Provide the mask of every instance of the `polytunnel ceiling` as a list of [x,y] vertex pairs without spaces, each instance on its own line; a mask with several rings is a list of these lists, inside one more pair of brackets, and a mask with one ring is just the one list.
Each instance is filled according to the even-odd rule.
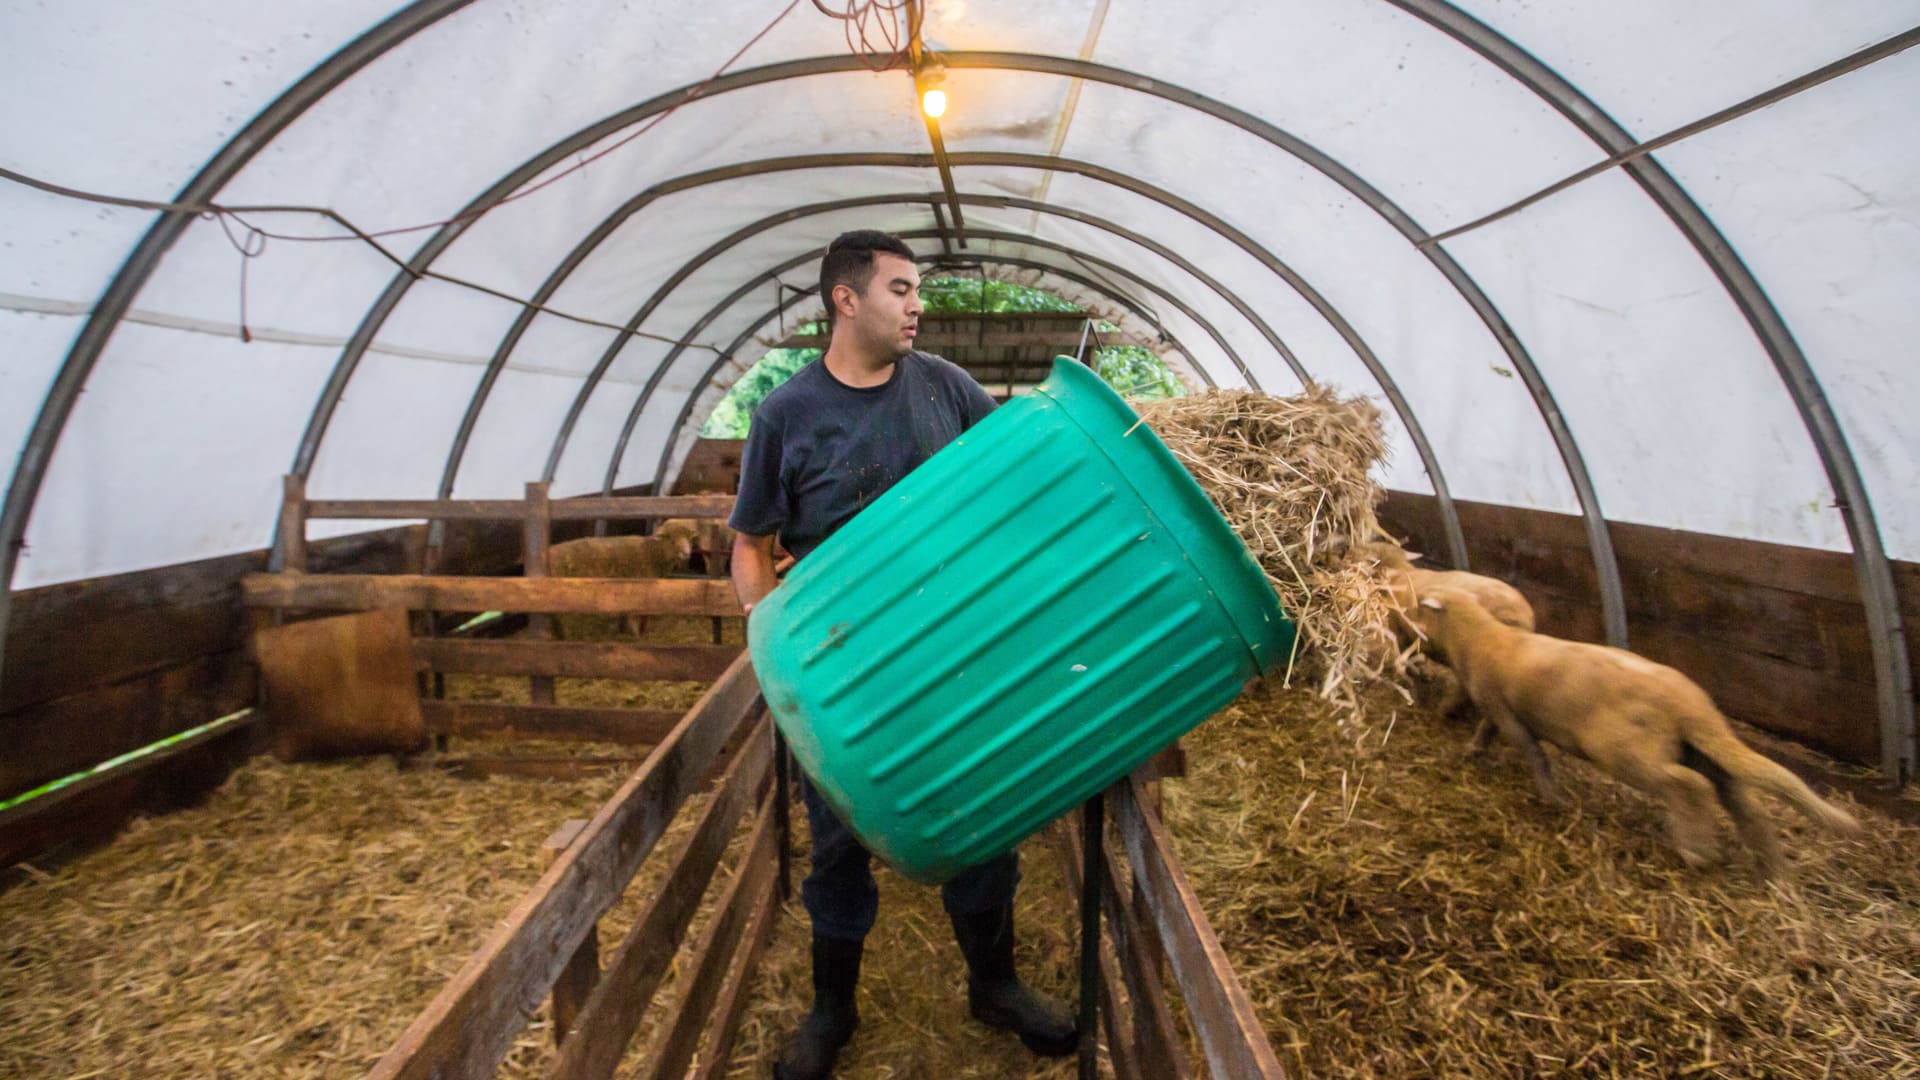
[[[1812,26],[1793,4],[1621,5],[1563,16],[1489,3],[1476,14],[1439,0],[1200,6],[952,0],[927,4],[740,3],[641,9],[422,0],[384,18],[324,58],[267,17],[207,0],[201,12],[248,49],[295,54],[283,91],[228,105],[254,114],[168,199],[140,188],[137,167],[103,200],[99,151],[81,145],[61,169],[34,169],[46,139],[11,138],[5,214],[48,262],[5,279],[14,312],[69,316],[78,325],[30,422],[0,517],[14,587],[257,547],[270,532],[275,455],[324,488],[426,483],[442,497],[545,477],[563,492],[668,480],[704,412],[765,347],[765,327],[801,304],[824,237],[868,221],[915,239],[928,263],[1026,275],[1172,348],[1188,380],[1275,390],[1319,380],[1383,398],[1400,455],[1388,483],[1435,494],[1455,563],[1466,561],[1453,495],[1572,511],[1584,518],[1608,638],[1626,643],[1625,603],[1604,516],[1801,544],[1851,547],[1871,631],[1889,768],[1911,767],[1912,695],[1887,549],[1920,551],[1920,513],[1896,496],[1904,432],[1876,408],[1862,376],[1889,373],[1842,347],[1814,359],[1731,237],[1654,150],[1699,146],[1751,113],[1743,138],[1797,146],[1820,111],[1794,109],[1846,75],[1891,97],[1920,85],[1914,3],[1835,4]],[[285,364],[312,404],[264,409],[232,481],[203,496],[216,536],[98,520],[87,494],[149,488],[194,456],[122,463],[96,441],[143,389],[133,353],[190,356],[179,335],[234,333]],[[1674,403],[1625,416],[1579,353],[1586,342],[1624,368],[1636,352],[1692,359],[1761,434],[1739,447]],[[1687,462],[1705,481],[1676,495],[1646,488],[1650,434],[1695,430]],[[107,243],[69,257],[45,223],[103,203],[101,235],[140,236],[113,267]],[[119,47],[164,78],[177,75],[136,31],[81,28],[86,55]],[[22,78],[77,87],[88,66],[53,49],[11,66]],[[1773,282],[1823,343],[1858,309],[1808,307],[1786,280]],[[920,116],[914,89],[938,84],[953,102],[943,121]],[[1573,237],[1562,207],[1607,207],[1600,231]],[[1618,294],[1631,302],[1613,313],[1653,329],[1617,331],[1590,320]],[[77,310],[58,293],[92,283],[98,300]],[[1796,517],[1793,485],[1825,484]],[[1667,134],[1639,143],[1615,115]],[[1670,298],[1635,295],[1642,279],[1672,287]],[[1910,255],[1892,269],[1912,287],[1920,266]],[[29,137],[62,119],[11,120]],[[24,540],[56,555],[21,561]],[[175,121],[187,144],[206,130]],[[237,261],[242,316],[231,316]]]

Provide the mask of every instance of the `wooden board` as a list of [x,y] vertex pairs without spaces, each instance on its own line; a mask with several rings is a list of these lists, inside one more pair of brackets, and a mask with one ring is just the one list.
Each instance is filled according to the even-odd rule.
[[674,711],[584,706],[538,705],[421,699],[420,708],[429,734],[471,738],[538,739],[547,740],[625,743],[639,745],[657,744],[671,732],[683,715]]
[[714,579],[671,579],[657,580],[578,578],[446,577],[411,575],[251,574],[242,580],[242,597],[247,606],[325,610],[370,610],[384,608],[445,611],[492,611],[615,615],[620,614],[741,615],[741,609],[729,583]]
[[767,721],[756,724],[747,741],[747,752],[737,757],[669,864],[664,880],[673,886],[659,890],[633,924],[608,963],[601,980],[579,1015],[580,1038],[568,1041],[548,1073],[553,1080],[604,1080],[612,1076],[680,945],[742,816],[757,800],[770,763],[772,742]]
[[257,697],[255,673],[243,653],[236,650],[196,658],[187,663],[18,710],[0,717],[0,797],[10,796],[73,773],[253,704]]
[[[501,499],[457,499],[431,500],[381,499],[316,499],[307,501],[307,519],[395,520],[424,519],[471,521],[518,521],[525,515],[525,500]],[[711,495],[707,496],[597,496],[555,500],[552,504],[553,520],[636,519],[660,519],[676,517],[700,517],[723,518],[732,512],[732,496]]]
[[[733,1041],[737,1034],[760,962],[770,942],[779,911],[779,881],[769,878],[759,890],[757,899],[753,903],[750,919],[742,935],[742,944],[735,952],[714,1006],[707,1029],[701,1040],[702,1058],[689,1080],[716,1080],[725,1075],[730,1062]],[[775,837],[784,835],[784,831],[776,824]]]
[[723,672],[743,650],[740,645],[646,645],[629,642],[557,642],[526,640],[458,640],[417,638],[414,652],[420,669],[450,674],[541,675],[562,677],[711,682]]
[[[183,664],[208,655],[244,647],[245,627],[235,585],[243,575],[266,569],[264,550],[19,591],[12,596],[0,714]],[[419,549],[424,530],[390,529],[313,543],[309,555],[316,567],[379,573],[404,571]]]
[[[1613,522],[1609,528],[1619,559],[1633,650],[1688,673],[1731,715],[1769,731],[1791,735],[1847,760],[1877,762],[1879,730],[1874,664],[1850,554]],[[1542,631],[1575,640],[1598,641],[1603,635],[1593,568],[1579,517],[1463,501],[1457,504],[1475,570],[1511,581],[1534,603]],[[1381,511],[1383,523],[1441,562],[1436,505],[1431,497],[1393,492]],[[1910,654],[1920,657],[1920,566],[1893,564]]]
[[765,926],[764,912],[770,905],[774,884],[776,830],[770,808],[763,807],[734,877],[717,904],[716,911],[693,949],[693,960],[676,984],[676,991],[665,1020],[643,1063],[636,1071],[641,1080],[678,1080],[686,1074],[722,989],[736,952],[752,952],[751,946],[743,947],[743,936],[753,922]]
[[675,480],[675,494],[730,493],[737,491],[741,457],[744,440],[698,438],[690,449]]
[[[58,861],[109,840],[127,819],[137,813],[161,813],[195,804],[226,779],[233,769],[258,752],[260,724],[236,724],[181,751],[171,747],[155,753],[156,761],[140,760],[130,768],[114,770],[99,781],[62,790],[60,800],[42,812],[33,801],[21,805],[0,828],[0,869],[27,860],[47,870]],[[0,889],[8,884],[5,875],[0,873]]]
[[1108,802],[1135,878],[1141,885],[1203,1053],[1213,1076],[1239,1078],[1278,1078],[1286,1075],[1196,896],[1179,868],[1163,825],[1140,798],[1134,781],[1125,780],[1108,790]]
[[425,748],[428,734],[420,711],[407,613],[399,609],[387,609],[311,620],[258,630],[253,641],[271,722],[273,753],[285,760],[376,753],[407,753]]
[[[1185,1080],[1191,1073],[1169,1071],[1162,1076],[1143,1068],[1154,1056],[1152,1050],[1142,1047],[1156,1036],[1142,1026],[1150,1021],[1137,998],[1129,1001],[1130,1009],[1123,1008],[1120,990],[1122,975],[1115,943],[1121,931],[1109,918],[1104,918],[1099,962],[1100,994],[1098,1000],[1099,1021],[1106,1034],[1109,1063],[1116,1080]],[[1058,856],[1071,894],[1080,897],[1083,881],[1082,815],[1076,811],[1060,819],[1048,832],[1049,839]],[[1112,916],[1114,908],[1102,900],[1103,916]]]
[[397,763],[402,770],[430,770],[444,772],[463,779],[484,779],[498,776],[528,779],[574,781],[610,772],[627,773],[643,765],[645,758],[632,756],[601,757],[511,755],[465,755],[457,754],[423,754],[399,759]]
[[584,938],[628,884],[721,747],[755,709],[759,688],[744,656],[701,699],[643,765],[592,818],[580,837],[495,927],[477,953],[405,1031],[369,1074],[377,1080],[447,1076],[491,1076]]

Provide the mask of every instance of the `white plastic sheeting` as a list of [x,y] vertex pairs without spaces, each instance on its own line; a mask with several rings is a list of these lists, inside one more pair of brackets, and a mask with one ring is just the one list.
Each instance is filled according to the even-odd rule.
[[[1766,351],[1705,261],[1640,187],[1615,171],[1445,244],[1518,335],[1563,411],[1609,518],[1832,549],[1849,543],[1816,451]],[[97,362],[52,455],[11,585],[20,588],[263,547],[316,397],[397,268],[365,243],[273,241],[247,266],[249,345],[238,341],[240,258],[216,221],[197,221],[164,257]],[[1578,512],[1567,468],[1509,355],[1467,301],[1384,217],[1315,169],[1237,126],[1128,88],[1038,73],[954,68],[943,129],[949,152],[1058,153],[1150,184],[1219,218],[1298,272],[1398,381],[1456,497]],[[1547,101],[1458,42],[1381,0],[1166,5],[1127,0],[933,0],[924,32],[931,47],[1081,56],[1203,94],[1277,125],[1355,172],[1431,234],[1471,220],[1605,156]],[[666,5],[600,0],[478,0],[399,44],[292,121],[218,195],[223,204],[327,205],[369,231],[442,222],[547,148],[646,101],[705,79],[785,8],[784,0]],[[1658,153],[1766,289],[1820,380],[1862,472],[1890,555],[1920,557],[1915,340],[1920,339],[1920,50],[1903,53]],[[164,200],[304,73],[397,9],[370,2],[128,4],[0,0],[0,88],[15,106],[0,113],[0,165],[83,190]],[[452,490],[459,496],[510,496],[541,475],[558,427],[623,324],[686,262],[743,225],[799,206],[872,194],[939,195],[933,169],[873,164],[767,172],[644,199],[552,292],[549,313],[533,318],[479,412]],[[432,268],[524,299],[601,223],[651,186],[738,164],[798,155],[930,152],[907,74],[845,70],[701,96],[587,167],[466,223]],[[1915,0],[1517,5],[1486,0],[1461,7],[1548,64],[1639,138],[1650,138],[1920,23]],[[646,334],[695,339],[661,372],[672,346],[645,336],[626,341],[586,400],[553,480],[558,494],[597,490],[642,388],[654,382],[615,475],[617,484],[649,483],[671,437],[682,454],[706,410],[777,333],[778,317],[727,361],[715,355],[782,297],[771,282],[714,311],[739,286],[860,223],[907,231],[935,225],[930,202],[811,214],[742,240],[684,278],[639,327]],[[319,496],[433,496],[456,431],[519,306],[454,284],[414,281],[357,363],[319,443],[309,486]],[[78,201],[0,181],[0,454],[12,462],[88,311],[156,215]],[[1305,297],[1215,230],[1148,197],[1072,172],[968,164],[953,171],[962,192],[1032,198],[1097,215],[1163,243],[1236,294],[1319,380],[1385,399],[1352,345]],[[1112,233],[1056,216],[967,206],[969,225],[1044,239],[1127,268],[1092,275],[1141,300],[1223,387],[1244,379],[1181,302],[1216,328],[1264,388],[1287,393],[1298,381],[1251,321],[1185,270]],[[840,26],[802,1],[732,68],[846,54]],[[1390,411],[1393,487],[1430,490],[1413,445]],[[343,229],[311,214],[257,213],[247,219],[274,232],[339,237]],[[1089,274],[1084,262],[1039,246],[975,240],[971,247]],[[548,165],[549,177],[632,133],[617,126]],[[380,238],[403,261],[435,234],[429,229]],[[1085,288],[1042,276],[1043,285],[1110,311]],[[803,287],[815,276],[805,261],[779,279]]]

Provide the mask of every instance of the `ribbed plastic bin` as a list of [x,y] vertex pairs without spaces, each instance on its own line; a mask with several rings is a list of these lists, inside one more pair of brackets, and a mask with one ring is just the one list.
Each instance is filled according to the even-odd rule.
[[874,853],[913,880],[934,884],[1004,851],[1133,769],[1233,699],[1247,681],[1287,658],[1295,633],[1259,568],[1192,478],[1125,402],[1088,369],[1063,357],[1037,392],[1013,400],[927,461],[817,548],[751,613],[748,634],[753,663],[775,720],[821,794]]

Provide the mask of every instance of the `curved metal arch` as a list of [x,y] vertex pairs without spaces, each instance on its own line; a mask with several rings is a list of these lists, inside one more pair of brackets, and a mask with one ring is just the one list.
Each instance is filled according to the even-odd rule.
[[[1760,334],[1821,455],[1849,531],[1872,635],[1883,725],[1883,744],[1900,748],[1911,765],[1912,704],[1907,695],[1910,677],[1890,568],[1863,481],[1825,394],[1779,315],[1751,275],[1685,192],[1655,163],[1644,160],[1628,168],[1694,242]],[[0,546],[7,588],[0,588],[0,644],[5,639],[12,581],[25,528],[53,449],[88,375],[131,300],[190,220],[173,213],[156,222],[117,273],[63,363],[30,432],[0,511]],[[274,102],[218,152],[180,194],[180,203],[210,198],[279,131],[345,77],[471,0],[418,0],[331,57]],[[1555,105],[1598,140],[1607,127],[1630,141],[1592,102],[1506,38],[1441,0],[1388,0],[1470,46]],[[1624,640],[1624,616],[1617,630],[1618,570],[1590,491],[1580,491],[1584,465],[1575,477],[1599,574],[1610,638]],[[1471,278],[1436,245],[1423,251],[1481,316],[1512,357],[1518,339]],[[1159,82],[1084,61],[1054,61],[1086,69],[1070,74],[1178,100]],[[1424,233],[1384,198],[1372,205],[1385,216]],[[1549,406],[1536,391],[1530,363],[1520,368],[1543,413]],[[737,89],[742,73],[717,80],[710,90]],[[1565,420],[1546,415],[1558,444]],[[694,92],[683,89],[668,96],[690,98]],[[1219,107],[1238,116],[1256,120],[1238,109]],[[1239,124],[1287,149],[1272,136]],[[845,57],[837,70],[852,70]]]
[[[561,158],[626,125],[642,120],[696,97],[714,97],[733,90],[809,75],[865,70],[858,57],[821,57],[775,64],[723,76],[702,87],[686,87],[663,94],[583,129],[528,160],[470,203],[456,222],[435,233],[370,309],[328,381],[297,456],[293,472],[303,475],[309,470],[327,417],[375,332],[410,287],[412,282],[470,221]],[[1427,234],[1383,195],[1315,147],[1247,113],[1186,89],[1087,61],[1014,53],[959,52],[942,55],[951,66],[995,67],[1085,78],[1161,97],[1215,117],[1262,138],[1311,165],[1374,209],[1417,245]],[[1515,334],[1471,277],[1441,250],[1422,250],[1492,332],[1507,353],[1542,414],[1582,507],[1611,642],[1625,643],[1625,616],[1617,565],[1584,461],[1551,395]],[[1467,567],[1464,543],[1453,526],[1448,538],[1458,566]],[[1344,336],[1351,328],[1320,300],[1316,306]]]
[[[1902,785],[1913,776],[1916,749],[1912,673],[1892,569],[1857,461],[1822,386],[1782,316],[1756,278],[1703,209],[1655,158],[1648,154],[1621,165],[1689,241],[1720,282],[1764,348],[1815,446],[1849,535],[1875,663],[1884,772]],[[1487,60],[1556,109],[1583,134],[1611,156],[1633,149],[1638,142],[1593,100],[1512,40],[1445,0],[1385,0]]]
[[1618,648],[1627,645],[1626,609],[1616,553],[1584,457],[1547,384],[1517,334],[1473,278],[1439,246],[1421,246],[1430,234],[1387,196],[1337,160],[1305,140],[1257,116],[1194,91],[1139,74],[1083,60],[1005,52],[960,52],[940,54],[948,68],[1011,69],[1084,79],[1158,97],[1216,118],[1263,140],[1304,163],[1347,191],[1403,235],[1442,275],[1481,320],[1508,357],[1544,420],[1579,502],[1596,576],[1608,642]]
[[[637,329],[671,291],[709,261],[739,243],[772,228],[809,215],[867,206],[928,201],[924,192],[837,200],[785,211],[762,218],[715,242],[677,270],[640,306],[606,348],[582,384],[558,430],[542,477],[551,482],[567,439],[597,384]],[[474,427],[508,358],[537,313],[532,308],[524,309],[499,342],[469,402],[451,446],[438,491],[438,498],[449,498]],[[588,233],[546,278],[532,299],[543,305],[602,242],[640,210],[662,196],[708,183],[697,174],[650,188],[628,200]],[[1271,328],[1237,297],[1169,250],[1166,254],[1212,287],[1249,319],[1285,355],[1292,356]],[[729,179],[740,178],[748,165],[765,165],[768,172],[795,168],[786,158],[728,167]],[[1259,385],[1228,345],[1228,356],[1253,386]],[[1117,225],[1108,230],[1135,236]],[[1202,374],[1210,386],[1212,377]]]
[[[1372,352],[1341,314],[1298,273],[1247,235],[1201,207],[1145,182],[1094,164],[1035,154],[947,154],[951,166],[986,165],[1071,171],[1122,188],[1181,213],[1233,243],[1287,283],[1332,326],[1380,379],[1385,371]],[[778,172],[830,166],[938,167],[936,156],[887,152],[797,155],[716,167],[655,184],[622,204],[585,238],[595,246],[635,212],[661,197],[723,181]],[[416,256],[371,309],[347,346],[320,394],[291,471],[302,476],[310,470],[338,403],[371,340],[419,274],[430,267],[439,251]],[[1289,348],[1257,318],[1253,319],[1303,383],[1312,381]],[[505,359],[497,348],[476,389],[489,391]],[[454,439],[463,446],[477,420],[477,411],[470,406]],[[507,334],[515,343],[532,320],[532,309],[524,309]],[[570,271],[593,249],[577,245],[558,267]],[[1230,347],[1227,352],[1247,382],[1258,390],[1258,380]],[[542,302],[564,279],[550,275],[536,298]],[[1464,541],[1456,542],[1457,524],[1448,533],[1457,560],[1465,559]],[[1234,295],[1222,294],[1244,314],[1251,313]]]
[[[638,326],[669,292],[709,260],[748,237],[808,215],[867,205],[926,202],[924,194],[904,194],[896,196],[867,196],[790,209],[741,228],[697,255],[663,283],[607,348],[577,394],[556,437],[545,477],[549,482],[557,469],[560,451],[601,376]],[[1138,245],[1171,262],[1223,298],[1284,353],[1284,348],[1264,321],[1232,291],[1173,250],[1141,234],[1093,214],[1021,197],[959,194],[961,204],[1018,209],[1067,218],[1113,234]],[[1465,543],[1456,508],[1440,464],[1413,409],[1386,368],[1354,330],[1350,343],[1388,398],[1414,446],[1433,487],[1450,554],[1459,566],[1465,563]],[[1246,369],[1209,325],[1208,330],[1245,375]],[[661,376],[657,370],[642,393],[649,396]],[[1296,361],[1292,367],[1304,383],[1313,381]],[[443,483],[442,498],[450,491],[450,483]]]
[[[969,234],[984,239],[1010,240],[1072,255],[1104,270],[1127,277],[1155,292],[1167,303],[1207,331],[1223,350],[1230,348],[1214,326],[1176,296],[1164,292],[1114,263],[1070,250],[1063,245],[1029,236],[970,229]],[[634,401],[617,440],[601,491],[611,492],[618,466],[638,419],[657,388],[685,349],[685,344],[676,345],[662,358]],[[742,284],[706,312],[681,338],[682,342],[700,332],[741,299],[776,279],[780,274],[823,256],[824,246],[807,250]],[[1086,278],[1063,269],[1046,266],[1048,271],[1108,295],[1110,291]],[[738,347],[738,343],[725,348],[694,389],[695,395]],[[903,239],[923,239],[941,236],[940,230],[920,229],[897,233]],[[925,261],[958,257],[944,253],[937,257],[929,255]],[[1009,258],[995,256],[998,262],[1011,263]]]
[[[870,196],[795,207],[749,224],[709,246],[670,275],[641,306],[605,350],[583,382],[557,432],[542,474],[543,481],[551,482],[557,473],[559,461],[589,398],[609,367],[640,325],[674,289],[713,258],[753,235],[806,216],[872,204]],[[1125,306],[1142,314],[1155,329],[1165,336],[1166,332],[1152,313],[1134,307],[1130,298],[1109,294]],[[1180,347],[1195,371],[1209,387],[1214,385],[1211,377],[1186,348]],[[938,212],[938,202],[923,194],[912,201],[929,201]]]
[[[10,622],[12,583],[26,527],[55,447],[84,386],[113,332],[168,250],[195,220],[195,213],[171,210],[158,218],[127,257],[89,315],[48,390],[24,444],[0,510],[0,664]],[[415,34],[472,2],[468,0],[416,0],[341,48],[289,88],[231,137],[174,196],[174,203],[200,205],[210,200],[285,128],[337,86]]]
[[[549,480],[556,468],[560,451],[586,401],[615,356],[623,348],[640,322],[663,301],[666,295],[713,257],[754,234],[813,213],[895,201],[916,203],[930,200],[924,193],[898,197],[860,197],[791,209],[752,223],[715,243],[678,269],[653,294],[608,347],[584,383],[556,439],[556,445],[549,458]],[[1312,380],[1270,327],[1233,293],[1196,271],[1192,271],[1246,318],[1286,357],[1303,384]],[[1247,381],[1256,390],[1260,384],[1229,343],[1209,323],[1173,297],[1157,289],[1191,319],[1203,327]],[[835,155],[841,165],[876,165],[866,154]],[[657,369],[642,392],[642,402],[651,395],[662,374]],[[986,197],[959,195],[960,203],[973,203]],[[1210,387],[1215,383],[1196,361],[1195,366]],[[1172,258],[1179,264],[1192,265],[1176,255]],[[1136,281],[1141,279],[1124,270],[1117,270]],[[1105,222],[1111,232],[1121,227]],[[1056,207],[1046,212],[1060,212]]]
[[[669,428],[652,484],[657,492],[664,483],[674,447],[689,419],[700,393],[718,372],[720,365],[730,358],[769,321],[803,299],[816,296],[817,289],[805,289],[785,296],[773,307],[756,319],[731,341],[720,357],[702,375],[684,401],[674,423]],[[917,262],[934,264],[955,260],[967,260],[1026,268],[1098,289],[1091,280],[1073,272],[1037,260],[970,250],[963,253],[931,253],[917,258]],[[627,439],[640,413],[642,402],[636,401],[620,440],[616,445],[608,464],[606,490],[610,490],[626,447]],[[969,237],[1014,242],[1027,238],[969,228]],[[898,234],[907,239],[925,239],[940,236],[939,230],[914,230]],[[810,259],[818,259],[824,253],[818,250],[809,254]]]
[[[368,312],[322,394],[337,403],[340,387],[378,328],[417,275],[479,215],[560,158],[620,128],[698,96],[713,97],[732,90],[807,75],[857,70],[862,58],[847,56],[792,61],[725,75],[702,86],[673,90],[579,131],[502,178],[426,242]],[[1019,54],[954,53],[945,58],[963,65],[1049,72],[1113,84],[1156,95],[1221,118],[1298,155],[1303,148],[1313,154],[1306,160],[1356,193],[1372,192],[1375,198],[1366,202],[1390,218],[1399,210],[1326,156],[1259,119],[1188,90],[1090,62]],[[1564,430],[1544,386],[1528,376],[1533,367],[1493,305],[1463,271],[1454,265],[1447,278],[1502,341],[1545,415],[1578,491],[1592,495],[1576,446],[1562,441]],[[1603,604],[1611,628],[1620,610],[1617,570],[1597,507],[1588,497],[1582,503],[1599,573]],[[311,465],[314,425],[310,424],[294,470],[303,474]],[[1427,252],[1445,272],[1451,261],[1443,252]]]

